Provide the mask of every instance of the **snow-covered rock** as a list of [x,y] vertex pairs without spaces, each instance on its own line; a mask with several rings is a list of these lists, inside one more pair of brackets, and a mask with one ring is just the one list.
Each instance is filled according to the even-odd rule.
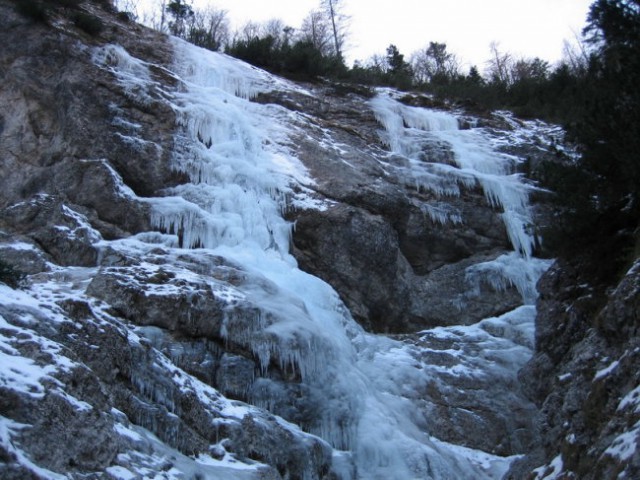
[[462,113],[409,106],[399,93],[380,89],[373,98],[325,84],[299,85],[273,76],[225,55],[209,52],[136,26],[126,26],[92,4],[84,5],[109,27],[90,41],[62,15],[49,25],[28,23],[4,0],[0,2],[3,81],[0,138],[0,260],[26,274],[21,291],[0,286],[0,457],[2,478],[137,478],[398,479],[421,478],[498,479],[535,439],[535,407],[523,396],[516,374],[532,353],[535,281],[549,263],[534,258],[537,241],[530,227],[535,220],[527,197],[536,190],[517,174],[525,160],[517,153],[530,135],[550,136],[546,125],[518,123],[503,112],[477,123]]

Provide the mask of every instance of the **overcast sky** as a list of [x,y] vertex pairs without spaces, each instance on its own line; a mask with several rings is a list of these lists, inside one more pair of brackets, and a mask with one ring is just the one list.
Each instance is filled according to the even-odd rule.
[[[498,42],[501,50],[510,52],[517,56],[532,57],[538,56],[553,63],[562,57],[563,40],[573,40],[585,24],[588,8],[594,0],[339,0],[343,5],[344,12],[351,17],[346,57],[349,63],[357,59],[364,60],[375,54],[383,54],[391,42],[406,56],[434,41],[446,43],[450,52],[454,53],[462,60],[465,67],[474,64],[482,68],[490,55],[489,46],[492,41]],[[261,22],[278,17],[291,27],[298,27],[305,16],[319,4],[319,0],[193,0],[193,5],[198,8],[209,4],[227,10],[234,26],[238,26],[249,20]],[[146,0],[154,3],[159,0]]]

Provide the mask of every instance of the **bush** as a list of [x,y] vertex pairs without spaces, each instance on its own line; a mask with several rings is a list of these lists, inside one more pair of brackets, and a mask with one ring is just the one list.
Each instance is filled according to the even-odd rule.
[[274,48],[275,40],[271,35],[262,38],[256,37],[246,41],[241,40],[237,41],[229,48],[227,53],[233,56],[258,67],[273,71],[280,71],[280,56],[278,51]]
[[292,45],[286,44],[278,46],[276,40],[273,36],[269,35],[265,37],[255,37],[250,40],[236,40],[231,46],[227,48],[226,53],[266,70],[300,80],[311,80],[321,76],[337,78],[345,75],[347,70],[341,58],[325,56],[309,41],[298,41]]
[[90,35],[95,36],[101,33],[104,28],[104,25],[100,19],[89,14],[82,12],[76,12],[73,17],[73,21],[76,26]]
[[7,263],[0,259],[0,282],[10,287],[15,289],[20,287],[24,279],[24,274],[15,269],[13,266]]
[[41,2],[37,0],[16,0],[16,10],[18,13],[35,21],[45,23],[47,20],[47,10]]
[[125,23],[133,22],[134,18],[134,14],[130,12],[126,11],[121,11],[116,14],[117,19]]

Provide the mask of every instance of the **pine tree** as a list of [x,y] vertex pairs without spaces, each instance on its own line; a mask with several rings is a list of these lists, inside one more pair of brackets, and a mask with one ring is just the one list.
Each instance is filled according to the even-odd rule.
[[559,254],[568,258],[580,256],[601,279],[616,274],[637,254],[640,222],[640,88],[640,0],[596,0],[591,6],[585,33],[595,49],[588,66],[585,101],[577,121],[569,127],[569,134],[581,145],[582,155],[578,161],[547,173],[552,187],[557,193],[562,218],[552,230],[551,239]]

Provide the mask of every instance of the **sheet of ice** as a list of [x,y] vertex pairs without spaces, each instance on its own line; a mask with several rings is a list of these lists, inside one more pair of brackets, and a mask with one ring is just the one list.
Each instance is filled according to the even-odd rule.
[[95,49],[93,53],[93,59],[95,63],[107,69],[114,74],[127,95],[146,104],[152,101],[151,91],[154,85],[149,68],[149,64],[128,54],[128,52],[121,46],[113,44],[109,44],[102,47]]
[[[393,350],[390,341],[366,334],[353,321],[335,292],[324,282],[299,270],[288,251],[291,227],[282,217],[291,183],[312,183],[302,165],[287,151],[281,138],[286,129],[278,122],[287,122],[287,115],[274,107],[250,103],[246,99],[261,89],[269,88],[275,80],[224,57],[177,41],[176,71],[182,87],[173,97],[184,133],[174,164],[190,176],[192,183],[167,192],[171,197],[157,201],[155,223],[181,236],[183,247],[202,246],[242,266],[253,280],[240,288],[247,300],[260,307],[262,319],[257,317],[249,339],[265,370],[275,357],[283,368],[299,373],[310,397],[319,400],[318,418],[311,419],[304,427],[341,449],[352,451],[361,478],[404,479],[418,477],[447,478],[494,478],[485,466],[460,457],[445,445],[435,444],[414,421],[419,415],[412,404],[401,396],[378,390],[374,378],[391,365],[383,360],[376,368],[362,368],[370,352]],[[281,402],[281,392],[271,383],[253,400],[260,406],[273,407]],[[494,462],[508,464],[509,460],[496,457]],[[451,122],[450,117],[442,116],[442,122]]]
[[504,291],[507,287],[514,286],[520,294],[525,304],[534,304],[538,296],[536,286],[539,279],[551,264],[551,260],[521,257],[516,251],[501,256],[492,261],[476,264],[468,268],[465,273],[466,280],[471,287],[471,294],[480,295],[480,287],[483,283],[488,285],[496,291]]

